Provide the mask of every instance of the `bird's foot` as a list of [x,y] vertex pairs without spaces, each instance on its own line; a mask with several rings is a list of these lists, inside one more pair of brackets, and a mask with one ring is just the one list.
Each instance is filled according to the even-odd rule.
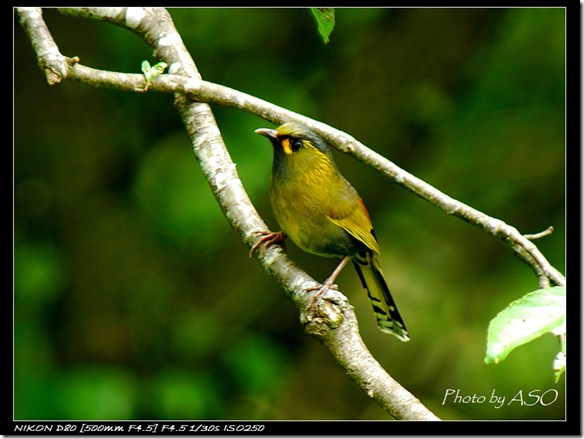
[[317,290],[310,302],[307,308],[307,310],[311,309],[315,303],[319,302],[329,290],[338,290],[338,285],[334,284],[332,279],[328,278],[322,285],[318,287],[312,287],[307,289],[307,291],[312,291]]
[[[302,314],[302,320],[308,333],[315,335],[322,334],[323,328],[329,328],[334,329],[339,327],[343,320],[342,306],[344,297],[338,291],[337,285],[331,279],[324,282],[320,287],[308,288],[308,291],[317,290],[310,302]],[[326,296],[326,300],[321,300]],[[334,290],[335,294],[330,290]]]
[[256,250],[263,244],[267,247],[277,243],[282,244],[285,249],[285,234],[282,232],[257,231],[253,233],[263,235],[251,248],[249,254],[250,258]]

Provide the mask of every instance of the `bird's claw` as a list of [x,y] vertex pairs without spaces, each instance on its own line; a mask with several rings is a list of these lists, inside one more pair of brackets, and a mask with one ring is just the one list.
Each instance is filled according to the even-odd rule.
[[263,236],[252,246],[249,253],[249,257],[252,257],[253,253],[263,244],[267,247],[277,243],[285,243],[285,236],[283,232],[255,231],[254,233],[258,234]]
[[321,286],[308,288],[307,291],[312,291],[317,290],[307,307],[307,310],[311,309],[314,305],[320,301],[329,290],[338,290],[338,285],[334,284],[335,283],[324,282]]

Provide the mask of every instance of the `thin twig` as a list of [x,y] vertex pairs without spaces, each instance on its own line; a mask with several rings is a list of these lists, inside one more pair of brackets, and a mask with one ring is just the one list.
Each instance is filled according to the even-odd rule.
[[553,226],[549,226],[548,228],[543,231],[533,234],[524,234],[523,236],[527,239],[532,240],[539,239],[546,236],[549,236],[554,230]]
[[[278,124],[288,120],[296,120],[309,126],[320,134],[333,146],[356,157],[388,178],[449,214],[456,216],[478,227],[506,243],[520,259],[532,267],[541,284],[550,281],[556,285],[565,285],[565,277],[551,265],[530,240],[546,236],[551,233],[552,227],[536,235],[521,235],[517,229],[498,219],[489,216],[447,195],[404,170],[347,134],[322,123],[277,106],[263,100],[227,87],[203,81],[198,73],[190,75],[162,75],[149,83],[149,90],[186,95],[193,100],[241,109]],[[95,86],[113,88],[128,91],[144,91],[146,79],[141,74],[125,74],[94,69],[83,66],[61,55],[42,20],[38,20],[40,13],[36,8],[19,8],[20,17],[30,16],[25,20],[21,20],[37,53],[39,64],[47,75],[49,83],[54,84],[67,77]],[[146,8],[63,8],[62,12],[83,17],[103,19],[129,28],[135,32],[140,33],[141,18],[157,9]],[[164,56],[164,48],[173,48],[175,41],[185,48],[176,29],[166,31],[161,35],[149,32],[147,25],[142,35],[155,50],[155,55]],[[189,54],[184,48],[168,71],[175,73],[177,67],[191,61],[181,57]]]
[[[199,102],[213,103],[240,109],[259,116],[277,124],[289,120],[299,121],[311,127],[325,138],[328,143],[342,151],[350,154],[375,169],[388,178],[451,215],[458,217],[478,227],[505,243],[525,262],[532,268],[538,277],[541,273],[555,285],[565,285],[565,277],[553,267],[530,240],[548,235],[543,232],[537,235],[523,235],[515,228],[498,219],[489,216],[449,196],[404,170],[347,134],[322,123],[285,109],[253,96],[216,84],[195,78],[188,78],[177,75],[166,74],[155,78],[149,87],[150,91],[183,94]],[[105,87],[134,92],[144,88],[146,82],[144,76],[139,74],[125,74],[94,69],[78,64],[69,65],[67,77],[99,87]]]

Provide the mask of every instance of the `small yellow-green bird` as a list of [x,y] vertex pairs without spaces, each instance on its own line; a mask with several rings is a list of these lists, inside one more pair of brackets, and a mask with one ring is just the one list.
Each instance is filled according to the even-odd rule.
[[288,122],[275,129],[259,129],[255,132],[268,138],[273,145],[274,155],[269,195],[273,212],[282,232],[266,233],[252,248],[252,252],[263,243],[270,245],[287,237],[303,250],[320,256],[342,258],[341,262],[317,293],[318,298],[333,286],[334,279],[351,259],[372,304],[379,329],[395,336],[404,342],[409,340],[409,334],[389,290],[377,258],[380,248],[373,230],[369,214],[361,198],[351,184],[340,174],[329,148],[324,140],[307,126],[294,122]]

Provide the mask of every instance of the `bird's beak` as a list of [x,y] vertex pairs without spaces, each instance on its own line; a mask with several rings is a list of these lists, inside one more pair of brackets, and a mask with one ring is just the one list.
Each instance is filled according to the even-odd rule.
[[255,134],[256,133],[266,137],[270,139],[276,139],[278,138],[278,134],[277,130],[273,129],[262,128],[255,130]]

